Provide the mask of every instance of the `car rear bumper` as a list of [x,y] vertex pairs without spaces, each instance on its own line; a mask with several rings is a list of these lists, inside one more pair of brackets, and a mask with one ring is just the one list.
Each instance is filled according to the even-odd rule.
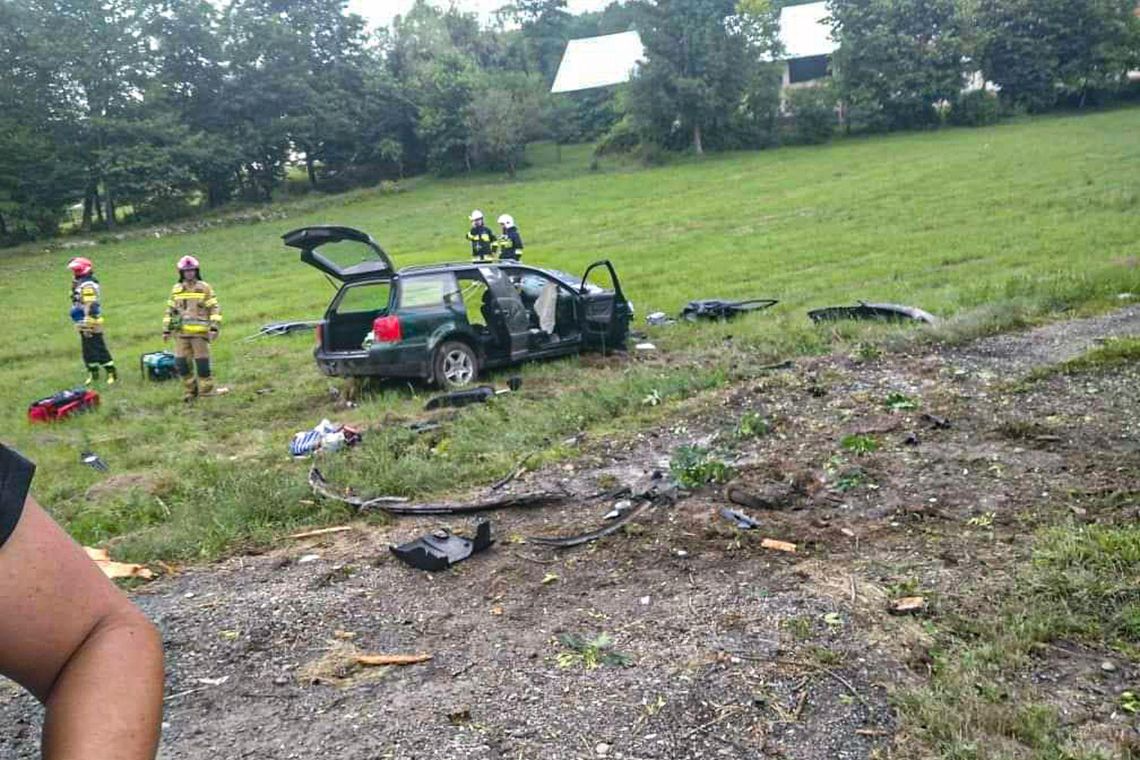
[[430,368],[425,362],[405,361],[402,354],[407,353],[396,347],[374,346],[368,351],[344,352],[329,352],[319,348],[315,350],[314,355],[318,368],[324,375],[332,377],[366,377],[429,378]]

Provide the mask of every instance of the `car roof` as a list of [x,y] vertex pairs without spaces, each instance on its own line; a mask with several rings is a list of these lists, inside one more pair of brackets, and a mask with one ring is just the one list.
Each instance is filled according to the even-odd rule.
[[504,267],[527,270],[539,273],[551,275],[555,273],[541,268],[514,262],[450,262],[442,263],[409,266],[398,270],[397,276],[404,276],[414,274],[425,274],[491,267],[497,268]]

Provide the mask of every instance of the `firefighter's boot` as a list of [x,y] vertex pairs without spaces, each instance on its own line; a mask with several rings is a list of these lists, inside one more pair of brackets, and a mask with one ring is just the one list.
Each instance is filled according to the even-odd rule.
[[198,396],[212,396],[217,395],[213,377],[203,377],[199,379],[198,386]]
[[87,376],[84,385],[89,386],[93,385],[97,382],[99,375],[99,364],[87,365]]
[[183,400],[187,402],[193,401],[199,394],[199,387],[198,380],[192,375],[187,375],[183,377],[184,393]]
[[103,364],[103,367],[107,374],[107,383],[109,386],[118,383],[118,374],[113,362]]

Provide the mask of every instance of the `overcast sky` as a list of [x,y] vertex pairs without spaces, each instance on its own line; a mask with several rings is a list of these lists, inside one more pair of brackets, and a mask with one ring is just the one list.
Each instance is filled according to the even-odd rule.
[[[405,13],[413,6],[415,0],[350,0],[349,5],[350,10],[361,15],[375,25],[388,25],[394,16]],[[504,5],[509,4],[510,0],[454,0],[454,4],[464,11],[474,11],[480,13],[486,21],[494,11]],[[602,9],[613,0],[568,0],[568,10],[573,13]],[[450,4],[448,0],[432,0],[432,4],[445,8]]]

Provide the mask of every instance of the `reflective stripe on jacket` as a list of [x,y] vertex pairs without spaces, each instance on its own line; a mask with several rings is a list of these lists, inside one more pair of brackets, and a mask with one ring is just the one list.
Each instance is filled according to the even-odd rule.
[[472,255],[478,257],[486,257],[491,255],[492,249],[493,234],[491,230],[483,224],[479,226],[470,228],[466,236],[467,240],[471,243]]
[[76,320],[76,327],[82,332],[98,333],[102,331],[104,319],[102,315],[101,298],[101,287],[92,274],[73,280],[71,295],[72,307],[82,312],[82,316]]
[[220,328],[222,317],[218,301],[213,289],[209,284],[203,281],[185,282],[181,281],[173,287],[163,321],[163,331],[176,333],[185,336],[206,335],[211,329],[216,330]]

